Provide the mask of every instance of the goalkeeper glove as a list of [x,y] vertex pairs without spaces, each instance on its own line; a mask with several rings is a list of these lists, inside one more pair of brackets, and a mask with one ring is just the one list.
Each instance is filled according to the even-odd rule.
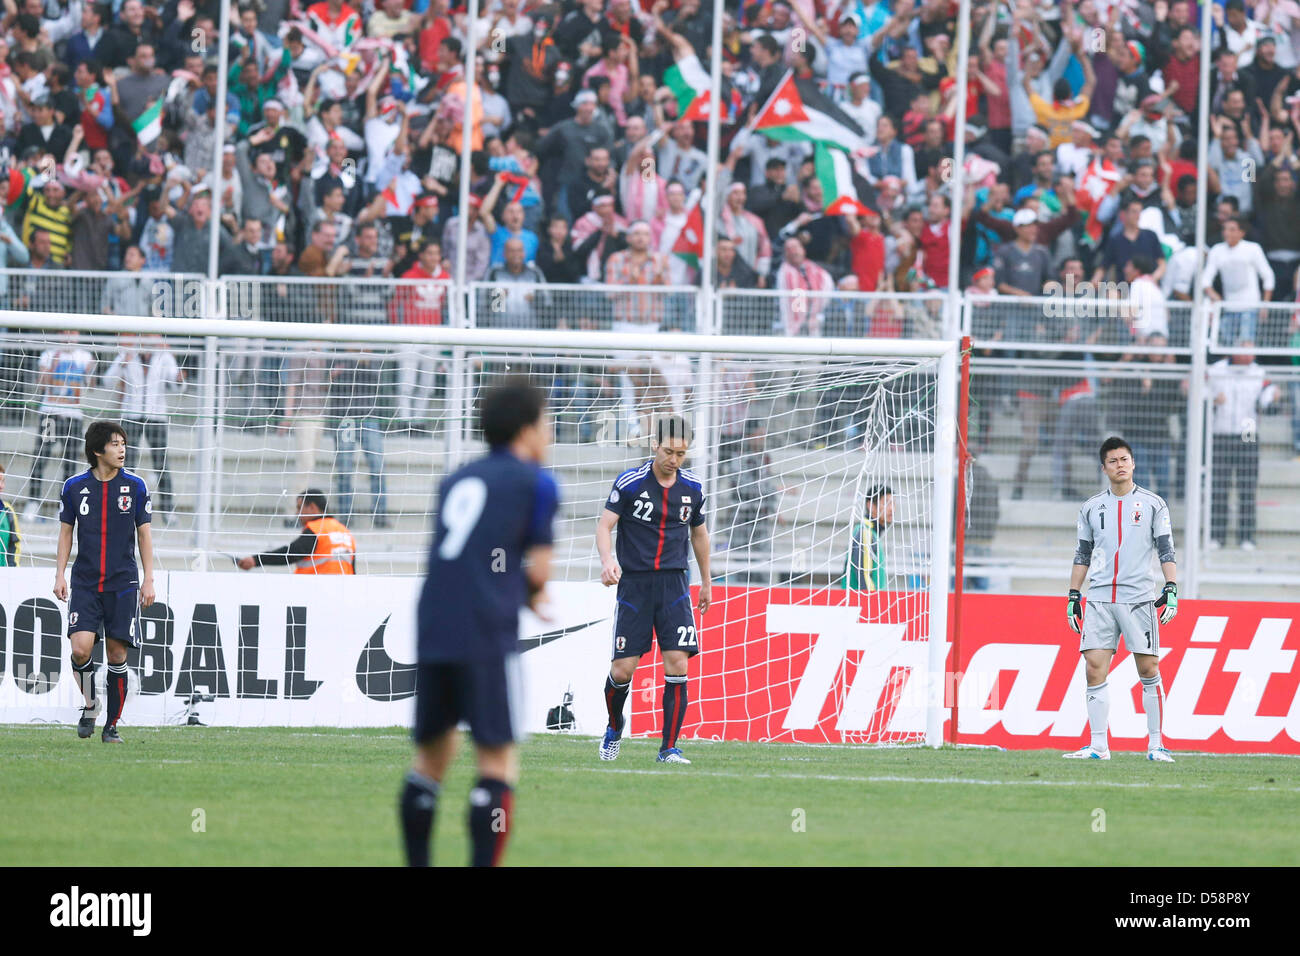
[[1167,581],[1160,596],[1155,602],[1155,607],[1161,611],[1159,620],[1161,625],[1165,625],[1172,621],[1177,612],[1178,602],[1178,591],[1176,583]]
[[1076,589],[1071,589],[1068,596],[1067,611],[1067,621],[1072,630],[1076,633],[1081,633],[1083,614],[1080,591]]

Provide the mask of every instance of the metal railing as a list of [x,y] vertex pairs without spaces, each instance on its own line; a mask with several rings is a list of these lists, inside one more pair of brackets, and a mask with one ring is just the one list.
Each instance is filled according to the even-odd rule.
[[[1265,588],[1271,597],[1300,583],[1300,364],[1300,306],[1294,303],[1206,303],[1198,314],[1190,302],[1169,301],[1146,329],[1119,296],[963,296],[959,317],[948,315],[949,298],[941,294],[882,294],[479,282],[460,290],[446,280],[319,278],[299,276],[227,276],[213,285],[194,275],[103,273],[21,269],[0,271],[0,301],[14,309],[93,315],[119,313],[143,304],[151,315],[170,317],[212,316],[351,325],[427,324],[565,332],[614,329],[793,337],[935,339],[958,327],[973,336],[969,441],[985,480],[998,485],[1001,518],[971,538],[970,575],[987,585],[1018,590],[1058,591],[1079,493],[1102,487],[1094,447],[1105,434],[1119,433],[1139,449],[1139,480],[1170,500],[1187,594],[1229,597],[1239,587]],[[282,404],[289,360],[258,339],[225,348],[218,388],[222,419],[246,428],[249,402]],[[407,348],[389,350],[380,363],[385,420],[420,423],[435,413],[402,400],[441,381],[449,355]],[[6,407],[36,409],[36,354],[8,348]],[[579,442],[601,433],[570,401],[568,427]],[[812,442],[826,403],[815,403],[800,439]],[[197,399],[201,352],[182,354]],[[1221,406],[1246,400],[1250,414]],[[1164,344],[1145,336],[1151,330],[1168,334]]]

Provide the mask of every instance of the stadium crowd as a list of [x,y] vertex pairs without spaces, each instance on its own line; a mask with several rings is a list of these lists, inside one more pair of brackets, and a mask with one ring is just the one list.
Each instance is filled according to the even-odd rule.
[[[710,55],[711,5],[700,0],[485,0],[476,28],[476,75],[465,76],[466,8],[443,1],[254,0],[233,6],[227,102],[217,103],[217,0],[117,1],[5,0],[0,112],[7,155],[0,265],[28,270],[205,273],[209,220],[219,217],[222,275],[369,279],[342,289],[287,283],[264,286],[263,318],[427,324],[446,321],[450,281],[461,215],[468,216],[467,279],[498,284],[507,294],[480,304],[478,322],[531,327],[694,328],[690,296],[538,291],[540,285],[689,286],[701,282],[688,238],[707,169],[706,124],[683,86]],[[723,311],[724,330],[756,334],[935,335],[938,309],[902,299],[838,300],[833,293],[942,291],[949,285],[951,203],[961,204],[960,285],[973,296],[1084,296],[1120,282],[1122,308],[1050,319],[1040,305],[976,307],[976,338],[1094,345],[1136,359],[1145,347],[1187,344],[1193,281],[1224,302],[1219,343],[1282,346],[1300,341],[1293,311],[1233,304],[1294,301],[1300,253],[1300,6],[1293,0],[1215,1],[1211,35],[1202,35],[1191,0],[972,0],[964,196],[950,195],[958,65],[956,0],[761,0],[726,4],[715,282],[719,288],[823,291],[805,311],[739,297]],[[828,191],[810,143],[764,133],[754,122],[791,75],[816,90],[867,144],[851,155],[856,214],[827,215]],[[1025,433],[1016,487],[1024,483],[1041,434],[1073,435],[1100,414],[1123,426],[1129,383],[1084,381],[992,386],[985,407],[1019,402]],[[63,310],[82,286],[41,281],[30,272],[0,277],[0,304],[31,309]],[[1197,110],[1210,109],[1208,262],[1195,262]],[[140,312],[144,285],[123,274],[93,290],[99,312]],[[1177,393],[1143,439],[1168,451],[1155,471],[1175,474]],[[1219,375],[1257,412],[1269,392],[1239,383],[1263,381],[1250,359],[1226,361]],[[463,136],[472,149],[469,209],[457,209]],[[1209,91],[1198,88],[1201,43],[1214,52]],[[404,382],[430,374],[433,358],[418,356],[403,369]],[[212,159],[217,122],[227,131],[219,169]],[[1071,478],[1058,461],[1052,483],[1068,497]]]

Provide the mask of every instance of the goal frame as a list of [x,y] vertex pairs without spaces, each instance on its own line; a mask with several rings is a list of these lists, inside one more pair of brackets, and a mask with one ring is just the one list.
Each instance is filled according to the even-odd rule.
[[[443,326],[413,326],[294,323],[232,319],[101,316],[67,313],[0,310],[0,327],[12,330],[76,331],[103,334],[163,334],[205,339],[205,352],[212,355],[220,338],[252,338],[445,347],[456,351],[474,347],[565,352],[631,351],[694,354],[705,359],[722,354],[807,358],[903,358],[936,360],[936,380],[927,635],[926,714],[925,744],[937,748],[944,743],[946,664],[949,646],[949,583],[952,561],[958,419],[958,342],[950,339],[878,339],[798,338],[704,334],[490,329]],[[205,362],[202,386],[205,396],[215,394],[214,362]],[[455,388],[456,401],[468,402],[468,389]],[[706,463],[703,469],[706,485],[713,480]],[[215,428],[214,421],[205,418],[204,427]],[[469,408],[457,409],[464,420]]]

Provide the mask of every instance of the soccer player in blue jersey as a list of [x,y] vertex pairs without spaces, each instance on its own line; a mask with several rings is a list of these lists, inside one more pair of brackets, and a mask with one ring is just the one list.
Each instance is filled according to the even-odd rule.
[[[687,708],[688,662],[700,649],[689,596],[688,548],[694,551],[701,579],[697,610],[703,615],[711,601],[709,533],[705,524],[705,497],[699,477],[682,467],[692,438],[689,423],[678,415],[658,420],[651,442],[653,457],[636,468],[623,472],[615,481],[597,525],[596,541],[602,567],[601,580],[605,586],[618,585],[611,668],[603,689],[610,721],[598,750],[601,760],[617,759],[624,722],[624,707],[640,657],[651,650],[652,632],[664,659],[663,726],[658,762],[689,764],[676,744]],[[616,556],[611,547],[612,532],[618,530]]]
[[498,865],[509,833],[513,786],[518,776],[514,744],[521,733],[517,717],[519,704],[518,615],[524,605],[536,608],[549,575],[558,492],[554,478],[542,467],[550,441],[551,428],[543,392],[519,378],[485,391],[480,404],[480,425],[491,451],[443,479],[427,573],[417,606],[418,660],[416,681],[415,758],[401,794],[400,811],[407,859],[410,866],[429,866],[432,827],[442,780],[457,747],[457,724],[467,721],[475,743],[479,777],[470,793],[469,825],[473,866]]
[[[115,421],[95,421],[85,432],[85,453],[91,468],[65,481],[61,495],[54,595],[69,605],[68,626],[73,674],[86,700],[77,729],[79,738],[90,737],[102,705],[96,694],[92,653],[101,631],[106,643],[107,671],[107,719],[100,739],[106,743],[123,743],[116,727],[127,695],[127,648],[138,646],[140,635],[138,609],[154,603],[151,497],[143,479],[123,468],[127,447],[125,430]],[[65,574],[76,528],[77,556],[72,569],[71,592]],[[137,542],[144,571],[141,577],[136,561]]]

